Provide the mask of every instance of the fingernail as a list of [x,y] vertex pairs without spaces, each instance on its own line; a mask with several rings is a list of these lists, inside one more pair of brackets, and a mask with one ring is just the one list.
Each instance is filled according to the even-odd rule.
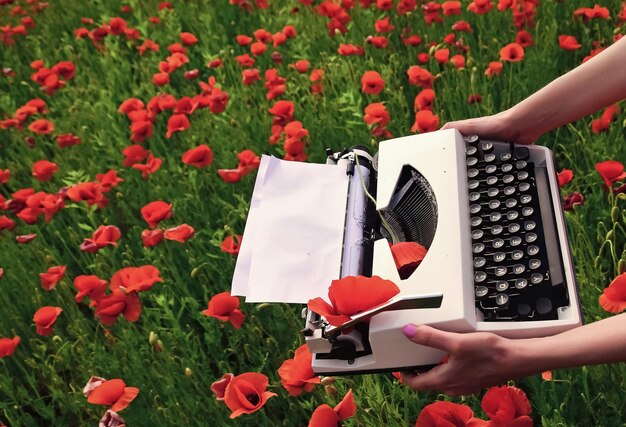
[[402,329],[403,332],[407,337],[412,338],[414,335],[416,331],[416,326],[412,324],[406,324]]

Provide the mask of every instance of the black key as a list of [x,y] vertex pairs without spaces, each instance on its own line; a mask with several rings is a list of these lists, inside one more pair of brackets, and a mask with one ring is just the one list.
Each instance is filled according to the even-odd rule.
[[492,142],[484,142],[483,144],[482,142],[481,148],[483,152],[484,153],[488,153],[492,151],[494,147]]
[[532,309],[531,309],[530,305],[521,303],[517,307],[517,311],[519,316],[523,318],[527,318],[531,313]]
[[485,286],[479,285],[481,286],[476,286],[475,291],[475,296],[478,298],[483,298],[487,296],[488,294],[488,288]]
[[496,295],[495,300],[496,304],[501,307],[506,307],[504,306],[508,305],[509,300],[509,296],[507,294],[501,293]]
[[468,146],[466,149],[466,155],[470,156],[474,155],[477,151],[477,148],[474,146]]
[[478,143],[479,141],[479,136],[477,135],[469,135],[464,138],[466,142],[471,144]]
[[514,149],[514,154],[516,159],[521,160],[525,160],[529,158],[530,156],[530,152],[528,148],[523,146],[519,146]]
[[504,281],[498,281],[496,284],[496,290],[500,292],[503,292],[507,290],[509,286],[508,282]]
[[475,283],[479,283],[484,281],[487,277],[487,275],[485,272],[481,271],[477,271],[476,273],[475,271],[474,279]]
[[552,310],[552,302],[549,298],[545,297],[541,297],[539,298],[538,298],[535,304],[536,308],[538,314],[543,315],[550,313]]

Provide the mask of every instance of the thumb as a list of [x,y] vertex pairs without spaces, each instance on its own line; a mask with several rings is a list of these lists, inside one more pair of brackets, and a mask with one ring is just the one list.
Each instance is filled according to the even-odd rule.
[[402,329],[403,333],[414,343],[442,350],[452,354],[457,347],[457,344],[461,334],[443,331],[431,327],[426,325],[421,325],[407,324]]
[[442,126],[441,130],[452,129],[456,129],[461,133],[465,135],[470,135],[476,133],[476,127],[471,119],[466,120],[447,122]]

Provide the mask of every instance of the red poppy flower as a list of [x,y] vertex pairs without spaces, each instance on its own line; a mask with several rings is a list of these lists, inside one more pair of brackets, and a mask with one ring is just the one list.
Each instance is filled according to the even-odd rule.
[[131,141],[136,142],[142,142],[153,135],[153,123],[148,120],[138,120],[132,122],[130,126],[131,134]]
[[183,32],[181,33],[180,34],[180,38],[182,42],[183,45],[187,46],[191,46],[197,43],[198,39],[191,33],[187,32]]
[[143,161],[148,155],[150,151],[139,145],[131,145],[122,150],[125,157],[123,164],[123,166],[131,166],[136,163]]
[[450,50],[446,48],[442,48],[444,49],[437,49],[434,53],[434,57],[440,64],[444,64],[449,61]]
[[377,95],[384,89],[385,83],[379,73],[375,71],[368,71],[363,74],[361,81],[362,87],[362,93]]
[[93,275],[80,275],[75,278],[73,283],[78,292],[75,296],[75,302],[81,302],[87,295],[93,302],[100,300],[104,296],[107,285],[107,281],[101,279],[97,276]]
[[494,62],[490,62],[488,67],[486,71],[485,70],[485,75],[491,77],[495,75],[499,75],[501,72],[503,68],[503,66],[502,62],[496,61],[492,61]]
[[439,121],[438,116],[433,114],[430,110],[424,110],[422,111],[418,111],[415,116],[415,122],[411,129],[412,132],[417,132],[422,133],[431,132],[437,130],[439,125]]
[[201,144],[201,145],[189,150],[183,154],[182,159],[183,163],[199,168],[208,166],[212,163],[213,159],[213,153],[210,147],[205,144]]
[[340,425],[340,422],[355,415],[357,409],[351,388],[339,403],[333,408],[326,404],[323,404],[317,407],[313,413],[308,426],[311,427],[334,427]]
[[315,385],[320,383],[320,378],[316,376],[312,368],[312,354],[310,353],[306,344],[299,347],[295,352],[294,358],[285,360],[278,371],[283,387],[288,391],[291,396],[298,396],[304,391],[309,392],[313,389]]
[[238,255],[242,239],[242,235],[236,235],[234,236],[227,236],[223,241],[221,245],[221,250],[226,253],[233,255]]
[[221,179],[228,183],[235,183],[240,181],[242,177],[242,171],[239,169],[217,169],[219,170],[217,172]]
[[137,163],[133,164],[132,167],[133,168],[141,171],[142,177],[144,179],[148,179],[149,175],[159,170],[162,164],[162,159],[154,157],[153,153],[149,153],[145,164]]
[[561,187],[572,181],[573,177],[573,171],[569,169],[563,169],[562,171],[557,173],[557,177],[560,188]]
[[120,183],[125,181],[118,177],[116,170],[110,170],[103,174],[96,174],[96,179],[100,184],[103,192],[108,192],[111,188],[116,187]]
[[157,73],[153,75],[152,81],[155,86],[162,86],[168,84],[170,81],[169,73],[163,72],[159,73]]
[[449,16],[461,14],[461,2],[459,1],[444,1],[442,4],[442,9],[445,16]]
[[532,427],[533,421],[529,416],[531,412],[531,406],[525,393],[521,390],[512,386],[496,386],[490,388],[484,396],[481,402],[481,407],[494,424],[521,427]]
[[618,313],[626,309],[626,273],[622,273],[615,278],[607,288],[605,288],[603,294],[599,296],[599,302],[603,309],[612,313]]
[[251,85],[255,82],[261,80],[260,73],[258,69],[254,68],[249,68],[242,71],[242,83],[245,85]]
[[246,53],[247,54],[240,55],[235,57],[235,58],[239,64],[243,67],[253,67],[255,63],[255,62],[254,58],[250,57],[250,55]]
[[349,276],[338,280],[333,280],[328,291],[328,296],[332,305],[329,304],[320,297],[309,300],[308,304],[308,308],[318,314],[323,315],[331,325],[338,326],[350,320],[350,316],[366,311],[379,305],[387,301],[400,292],[399,288],[392,282],[376,276],[370,278],[362,276]]
[[111,290],[114,291],[121,289],[126,293],[139,292],[150,290],[155,283],[163,282],[163,280],[160,276],[160,271],[155,267],[151,265],[145,265],[140,267],[129,267],[123,268],[114,273],[111,279],[110,286]]
[[51,134],[54,130],[54,124],[50,121],[46,119],[37,119],[31,123],[28,128],[33,132],[37,134]]
[[283,126],[292,121],[294,117],[294,105],[293,101],[289,101],[279,100],[268,110],[274,116],[273,123],[275,125],[281,125]]
[[481,95],[477,93],[469,96],[468,95],[467,103],[471,105],[472,104],[477,103],[481,103],[483,99]]
[[236,38],[237,43],[241,46],[245,46],[250,44],[254,40],[250,37],[245,35],[237,35]]
[[408,46],[417,46],[422,43],[422,39],[417,35],[413,34],[406,37],[403,37],[403,43]]
[[120,289],[115,289],[112,294],[106,295],[95,301],[95,315],[103,325],[111,326],[117,321],[117,317],[122,314],[128,322],[137,322],[141,313],[141,303],[138,294],[135,292],[126,293]]
[[416,423],[416,427],[454,426],[466,426],[473,416],[473,411],[468,406],[446,401],[437,401],[424,407],[419,415]]
[[165,239],[172,240],[182,243],[186,242],[189,239],[194,236],[195,232],[194,228],[186,224],[184,224],[165,230],[164,235]]
[[463,20],[459,20],[452,25],[451,29],[455,31],[464,32],[473,32],[471,25],[467,22]]
[[225,373],[221,379],[216,381],[212,383],[211,387],[210,387],[214,394],[215,394],[216,400],[221,401],[225,400],[225,394],[226,388],[230,382],[235,376],[231,373]]
[[261,42],[255,42],[250,45],[250,50],[252,54],[256,56],[261,55],[266,52],[267,48],[267,45]]
[[493,4],[491,0],[473,0],[468,7],[468,10],[476,14],[485,14],[489,12],[493,7]]
[[168,120],[168,130],[166,134],[166,138],[171,138],[172,134],[176,132],[184,131],[190,127],[190,123],[186,115],[182,114],[173,114]]
[[408,78],[411,85],[416,85],[420,86],[424,88],[431,88],[434,80],[434,76],[427,70],[419,66],[411,66],[407,71]]
[[393,258],[399,273],[401,279],[406,279],[414,272],[426,255],[427,251],[425,247],[415,242],[398,242],[390,246]]
[[500,60],[503,61],[513,62],[517,62],[521,61],[524,57],[524,49],[520,44],[516,43],[510,43],[502,48],[500,51]]
[[42,336],[47,336],[51,334],[53,326],[61,312],[63,311],[60,307],[44,306],[37,310],[37,311],[34,315],[33,320],[36,326],[36,333]]
[[423,89],[416,97],[414,101],[414,111],[428,110],[432,111],[433,106],[435,98],[435,92],[431,89]]
[[121,233],[118,227],[111,225],[102,225],[92,234],[92,238],[85,238],[83,242],[80,246],[80,249],[85,252],[94,253],[106,246],[111,245],[117,247],[118,245],[117,241],[121,238]]
[[268,399],[278,394],[266,391],[269,382],[267,377],[263,374],[252,372],[247,372],[234,377],[230,380],[224,391],[224,401],[227,406],[232,412],[230,416],[231,420],[243,414],[249,414],[255,412],[265,405]]
[[37,237],[37,234],[33,233],[32,234],[20,235],[16,236],[16,239],[17,243],[24,244],[30,243],[33,240]]
[[117,412],[122,410],[128,406],[136,397],[139,393],[139,389],[134,387],[127,387],[124,381],[120,379],[111,379],[113,380],[104,381],[90,392],[87,397],[89,403],[101,405],[110,406],[112,411]]
[[598,172],[601,176],[607,188],[611,188],[613,183],[625,179],[626,175],[623,164],[617,161],[613,160],[610,160],[602,162],[596,164],[595,167]]
[[164,238],[164,233],[162,229],[156,229],[152,230],[142,230],[141,237],[144,247],[150,247],[158,245]]
[[4,184],[8,182],[11,176],[11,173],[9,169],[1,170],[0,168],[0,185]]
[[119,17],[115,17],[110,19],[109,26],[109,30],[110,34],[115,35],[122,35],[127,25],[126,21],[123,18]]
[[311,65],[309,61],[305,60],[300,60],[295,62],[295,63],[291,65],[296,71],[302,74],[307,72],[309,68]]
[[465,58],[464,56],[459,54],[460,55],[455,55],[450,58],[450,62],[455,68],[460,69],[465,67]]
[[350,44],[340,44],[339,48],[338,49],[338,53],[343,56],[357,56],[364,55],[365,51],[363,47],[361,46],[357,46]]
[[160,222],[171,217],[172,215],[171,209],[173,205],[162,201],[155,201],[149,203],[141,208],[142,218],[148,223],[151,228],[155,228]]
[[388,44],[388,40],[387,37],[383,36],[368,36],[366,39],[366,43],[371,44],[377,48],[381,49],[386,48]]
[[20,337],[17,336],[11,339],[9,338],[0,338],[0,359],[5,358],[3,357],[11,356],[14,352],[16,348],[20,343],[21,341]]
[[39,274],[42,286],[44,290],[49,291],[53,289],[57,284],[64,276],[66,270],[66,266],[55,266],[48,269],[46,273],[41,273]]
[[573,192],[573,193],[567,195],[564,200],[563,203],[563,209],[567,211],[572,211],[575,206],[583,205],[584,203],[584,196],[581,194],[577,192]]
[[581,46],[580,42],[579,44],[578,42],[574,36],[564,35],[559,35],[558,40],[559,46],[563,49],[569,51],[578,50]]
[[382,127],[386,126],[390,120],[390,115],[383,103],[373,103],[368,105],[365,109],[364,121],[369,125],[376,125]]
[[81,139],[73,134],[69,133],[69,134],[58,135],[56,138],[57,144],[58,144],[60,148],[64,148],[79,144],[81,143]]
[[253,170],[258,168],[260,164],[260,158],[252,150],[246,149],[236,155],[239,161],[238,167],[242,174],[246,174],[251,172]]
[[520,30],[516,35],[515,42],[517,43],[524,48],[529,47],[534,45],[534,42],[532,36],[528,31],[524,30]]
[[381,33],[387,33],[392,31],[396,27],[389,23],[389,19],[388,15],[385,19],[377,20],[375,24],[375,28],[376,32]]
[[546,381],[550,381],[554,378],[553,377],[552,371],[548,370],[547,371],[543,371],[541,375],[543,380]]
[[208,303],[208,308],[201,313],[206,316],[213,317],[224,322],[229,321],[237,329],[239,329],[246,317],[238,308],[240,304],[239,297],[231,296],[230,292],[227,291],[214,295]]
[[86,201],[89,206],[96,204],[100,207],[103,207],[107,205],[108,201],[102,193],[102,188],[100,184],[96,182],[87,182],[76,184],[67,189],[66,195],[72,200],[77,202],[82,201]]

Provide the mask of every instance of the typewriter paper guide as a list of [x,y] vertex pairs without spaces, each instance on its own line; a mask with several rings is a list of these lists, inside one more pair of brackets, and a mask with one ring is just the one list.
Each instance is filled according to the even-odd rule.
[[341,255],[349,179],[344,168],[333,165],[291,162],[264,155],[259,168],[244,234],[234,274],[231,293],[235,295],[246,296],[246,302],[267,302],[306,303],[310,299],[321,296],[325,297],[331,281],[338,278],[341,266]]

